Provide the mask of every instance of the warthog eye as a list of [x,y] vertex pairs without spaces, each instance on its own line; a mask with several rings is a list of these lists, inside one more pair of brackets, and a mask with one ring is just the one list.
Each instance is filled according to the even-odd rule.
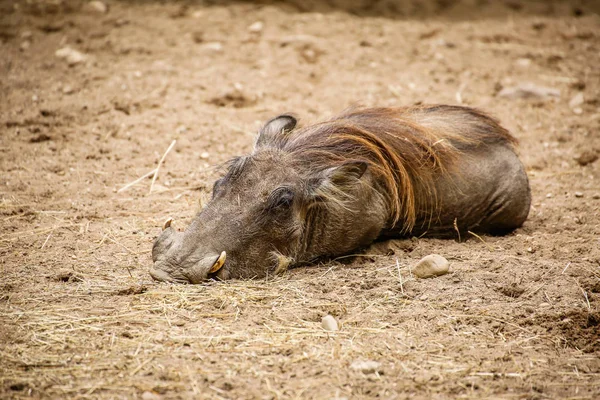
[[268,202],[268,210],[282,209],[286,209],[290,207],[293,201],[294,197],[294,192],[290,188],[282,186],[276,189],[269,195]]

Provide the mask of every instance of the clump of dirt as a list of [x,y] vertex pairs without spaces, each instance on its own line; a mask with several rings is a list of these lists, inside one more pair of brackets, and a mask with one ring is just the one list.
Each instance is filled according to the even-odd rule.
[[238,108],[249,107],[256,104],[256,99],[249,98],[242,90],[238,88],[234,88],[233,90],[228,91],[221,95],[211,98],[207,103],[220,107],[231,107]]
[[572,311],[549,315],[540,316],[536,318],[536,323],[546,328],[548,333],[555,335],[565,341],[560,344],[573,347],[585,353],[596,353],[600,351],[600,313],[586,310],[580,311]]
[[127,288],[116,291],[117,296],[118,295],[136,295],[141,294],[147,292],[148,288],[146,285],[134,285]]

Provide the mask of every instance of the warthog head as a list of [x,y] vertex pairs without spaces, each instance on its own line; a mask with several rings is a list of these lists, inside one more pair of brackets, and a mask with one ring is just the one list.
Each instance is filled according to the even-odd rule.
[[290,266],[315,259],[320,256],[342,254],[369,243],[377,237],[387,218],[387,212],[383,198],[373,187],[368,159],[359,152],[350,160],[337,154],[337,150],[347,153],[347,149],[341,148],[334,138],[323,134],[322,143],[310,143],[310,135],[295,135],[296,120],[288,115],[282,115],[268,122],[260,131],[253,154],[234,159],[230,164],[227,173],[214,183],[212,199],[199,213],[185,232],[179,232],[172,227],[169,219],[154,244],[152,254],[154,265],[150,273],[155,280],[188,283],[198,283],[214,276],[221,279],[262,277],[284,271]]

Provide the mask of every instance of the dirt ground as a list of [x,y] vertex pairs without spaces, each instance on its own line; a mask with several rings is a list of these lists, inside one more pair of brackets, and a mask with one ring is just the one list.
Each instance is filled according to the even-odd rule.
[[[600,399],[600,160],[600,40],[600,4],[592,1],[302,1],[288,2],[188,1],[109,1],[107,11],[84,2],[53,0],[0,1],[0,398],[238,398],[401,399],[457,398]],[[175,216],[175,227],[184,229],[207,197],[222,162],[249,151],[260,123],[282,112],[294,111],[304,124],[323,119],[353,104],[392,106],[419,102],[461,104],[479,107],[495,115],[520,141],[519,152],[529,174],[534,199],[529,218],[522,228],[505,237],[473,237],[465,241],[415,238],[378,243],[356,257],[293,269],[284,276],[268,280],[213,282],[200,285],[155,284],[148,275],[151,245],[166,217]],[[435,279],[415,280],[409,270],[423,255],[438,253],[449,259],[452,273]],[[340,332],[323,331],[320,318],[331,313],[341,324]],[[153,186],[150,177],[125,187],[154,169],[174,139]],[[521,83],[537,85],[537,92],[524,97],[509,92]]]

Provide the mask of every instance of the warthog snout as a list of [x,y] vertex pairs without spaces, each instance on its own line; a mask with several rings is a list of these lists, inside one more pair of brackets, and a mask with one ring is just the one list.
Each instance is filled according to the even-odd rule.
[[166,272],[164,266],[156,266],[159,268],[153,268],[149,271],[152,278],[158,281],[165,282],[193,283],[191,284],[199,283],[208,279],[210,274],[215,274],[221,269],[225,262],[226,258],[226,253],[224,250],[219,256],[209,256],[205,257],[188,268],[180,272],[179,275],[175,272],[170,274]]
[[[170,217],[164,224],[162,233],[157,239],[153,248],[153,255],[154,267],[150,269],[150,274],[154,280],[163,282],[190,283],[194,284],[207,280],[211,274],[216,274],[225,264],[227,256],[225,250],[219,253],[208,251],[202,253],[196,248],[193,254],[187,254],[183,264],[181,257],[183,244],[185,243],[182,234],[173,229],[171,226],[173,220]],[[197,254],[203,254],[198,257]]]

